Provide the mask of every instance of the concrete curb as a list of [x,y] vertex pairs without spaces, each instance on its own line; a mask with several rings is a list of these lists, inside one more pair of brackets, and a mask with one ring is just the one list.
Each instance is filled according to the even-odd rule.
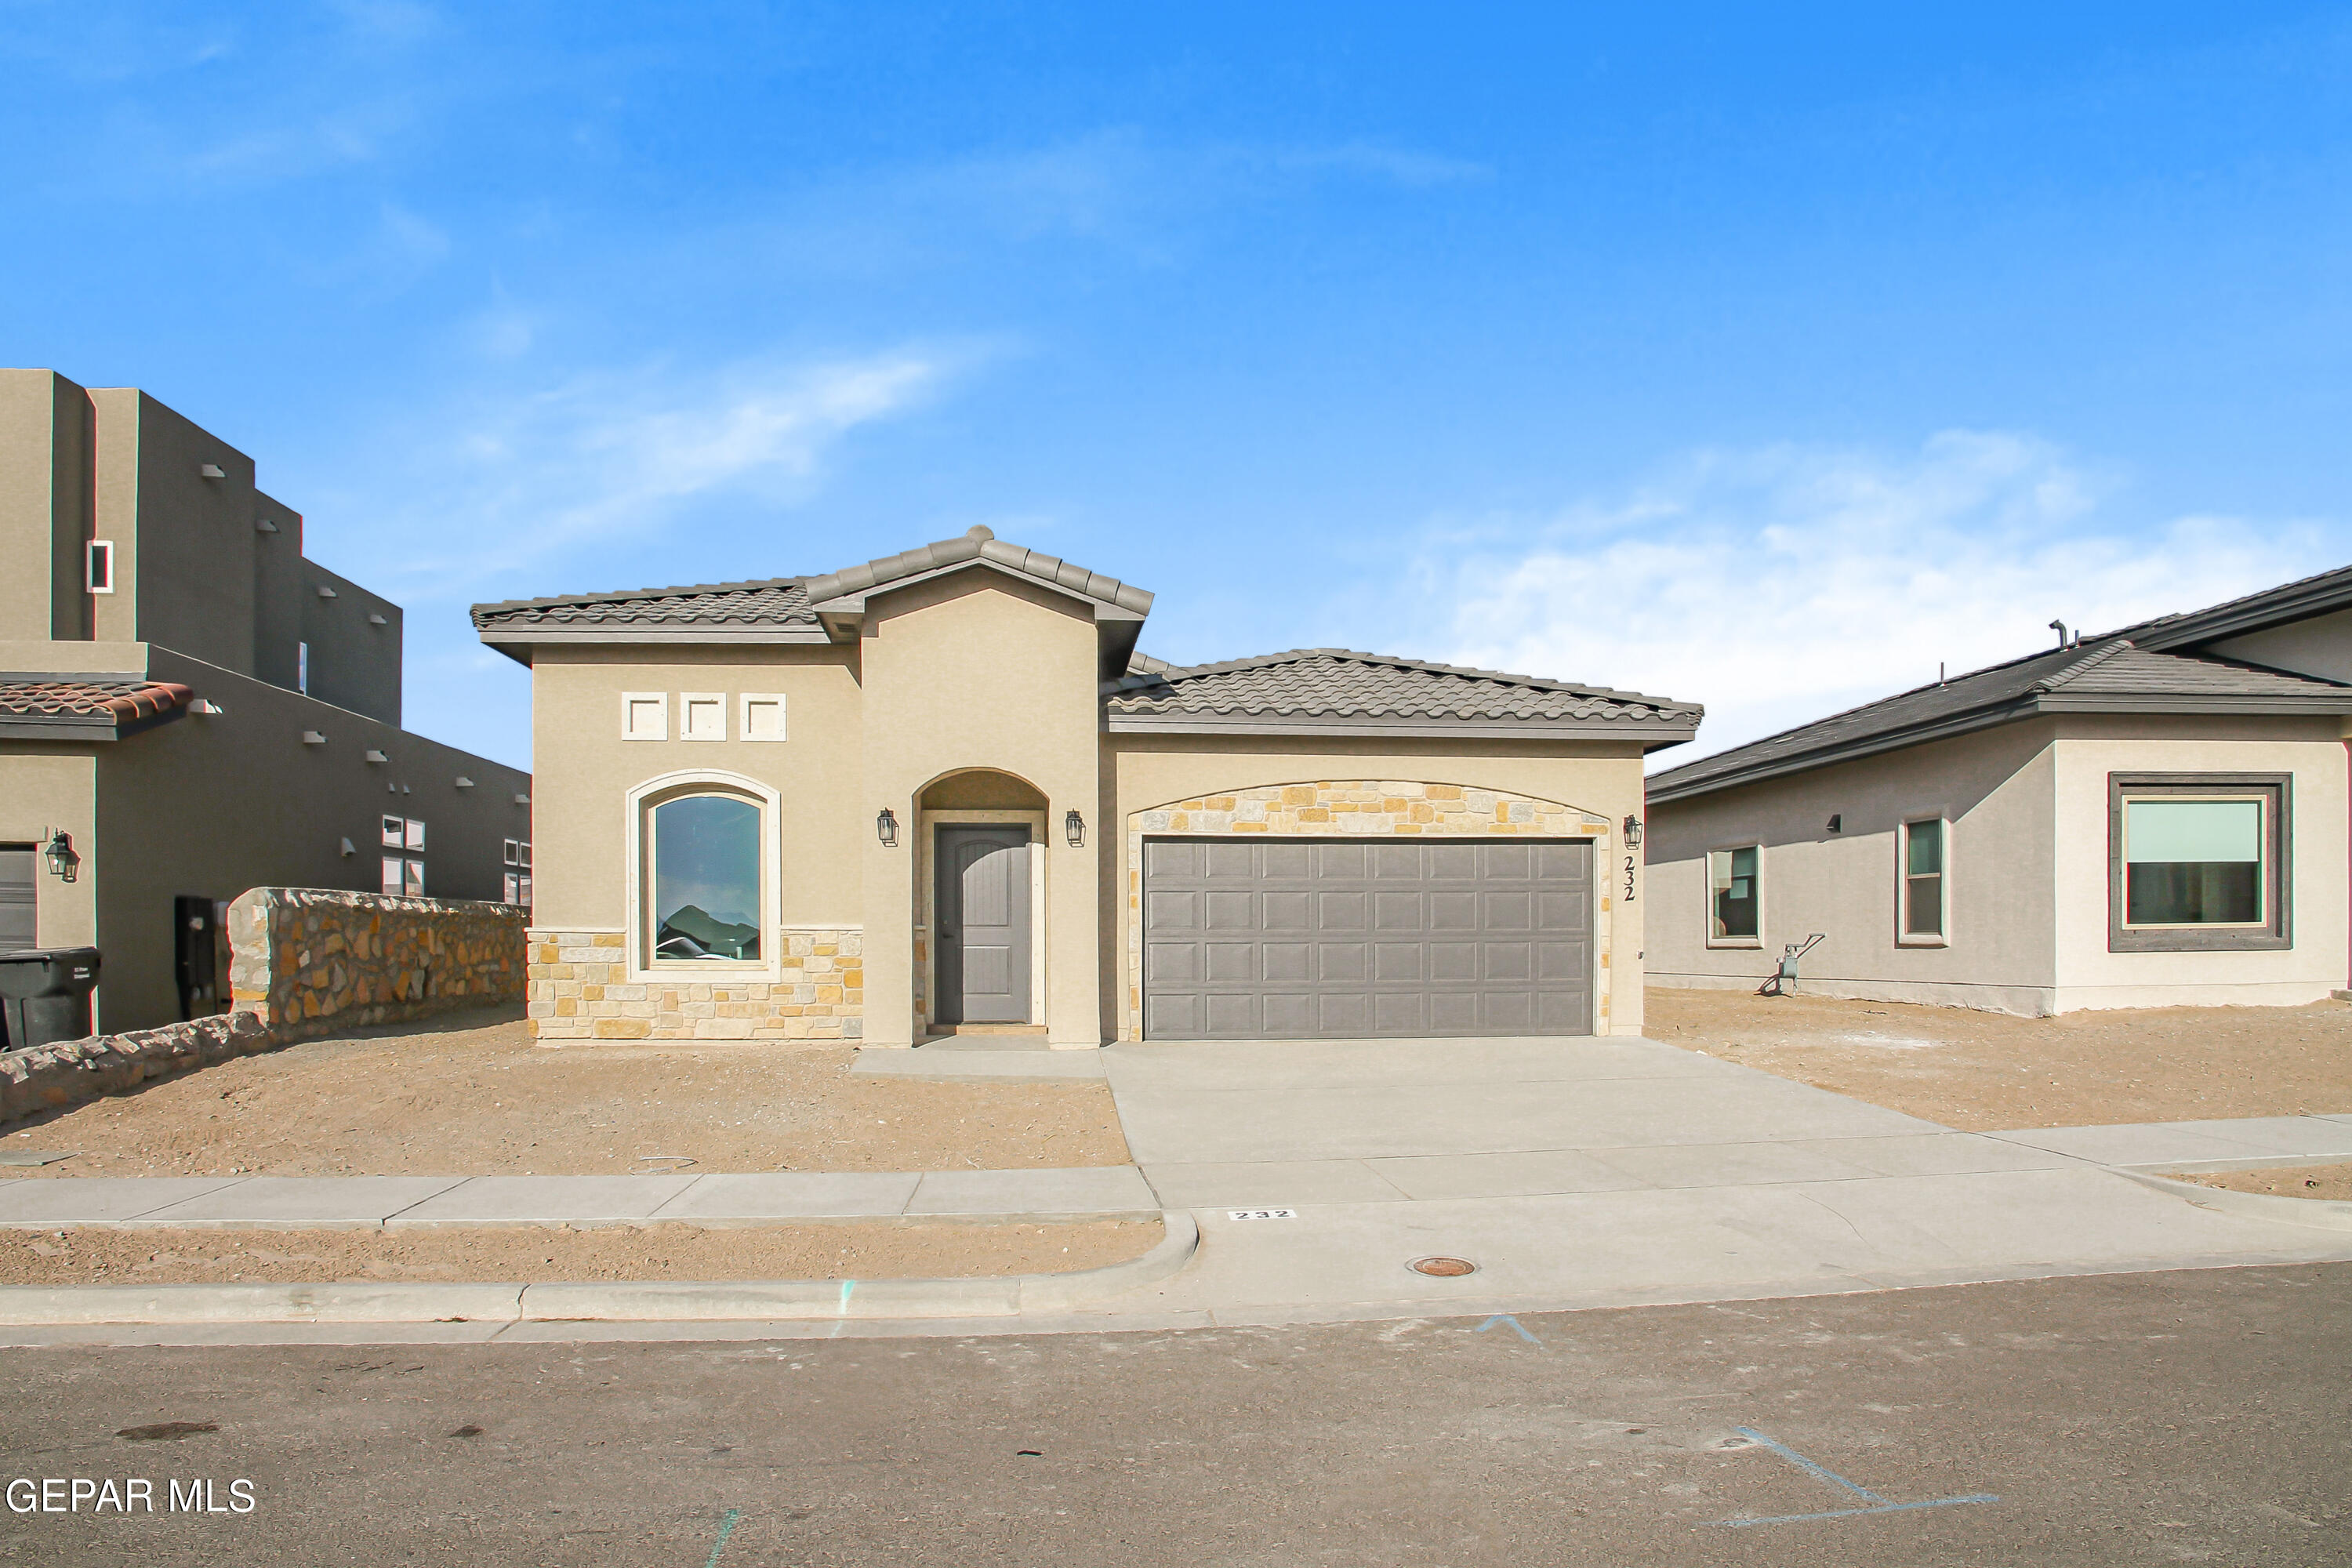
[[2326,1230],[2352,1231],[2352,1203],[2239,1192],[2177,1180],[2142,1171],[2116,1167],[2114,1173],[2151,1189],[2180,1198],[2193,1205],[2217,1213]]
[[1140,1258],[1075,1273],[955,1279],[393,1284],[350,1283],[46,1287],[0,1287],[0,1323],[23,1325],[294,1323],[381,1323],[984,1319],[1078,1310],[1169,1278],[1188,1265],[1199,1247],[1199,1228],[1189,1211],[1162,1211],[1163,1238]]

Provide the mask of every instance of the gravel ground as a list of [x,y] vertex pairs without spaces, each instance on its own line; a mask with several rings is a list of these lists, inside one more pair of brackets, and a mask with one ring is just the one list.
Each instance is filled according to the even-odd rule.
[[2287,1167],[2233,1172],[2183,1174],[2177,1178],[2210,1186],[2245,1193],[2336,1201],[2352,1201],[2352,1163],[2318,1166]]
[[1129,1158],[1106,1085],[984,1085],[916,1082],[851,1076],[854,1050],[768,1046],[605,1044],[534,1047],[518,1020],[470,1017],[428,1031],[372,1031],[355,1037],[309,1041],[152,1083],[132,1094],[97,1100],[0,1139],[6,1152],[78,1152],[58,1164],[5,1170],[9,1176],[461,1174],[608,1174],[685,1169],[713,1172],[996,1169],[1119,1164]]
[[1159,1221],[1064,1224],[854,1223],[706,1229],[680,1224],[594,1228],[497,1226],[381,1230],[86,1229],[0,1233],[0,1285],[66,1285],[393,1280],[574,1281],[971,1278],[1083,1270],[1140,1257],[1161,1238]]
[[2352,1005],[2333,1002],[2296,1008],[2238,1007],[2081,1012],[2038,1019],[1963,1009],[1804,996],[1765,998],[1742,991],[1651,988],[1645,994],[1645,1031],[1649,1037],[1967,1131],[2352,1112]]

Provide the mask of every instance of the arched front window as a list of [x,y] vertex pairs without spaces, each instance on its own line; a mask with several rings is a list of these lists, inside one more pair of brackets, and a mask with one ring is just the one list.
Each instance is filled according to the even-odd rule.
[[705,793],[676,796],[651,807],[648,826],[651,896],[646,905],[652,959],[656,963],[761,961],[763,927],[761,805],[737,794]]

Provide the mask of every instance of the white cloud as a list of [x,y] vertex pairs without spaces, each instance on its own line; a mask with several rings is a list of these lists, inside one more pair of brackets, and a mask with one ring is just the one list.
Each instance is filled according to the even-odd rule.
[[1416,560],[1415,586],[1443,618],[1427,631],[1449,660],[1700,700],[1710,710],[1698,744],[1661,757],[1665,766],[1935,679],[1940,659],[1956,674],[2053,645],[2053,617],[2095,633],[2157,614],[2189,609],[2341,563],[2346,540],[2340,528],[2198,515],[2136,528],[2101,515],[2113,485],[2054,447],[2024,435],[1958,431],[1939,434],[1909,456],[1791,447],[1704,454],[1624,498],[1578,504],[1542,521],[1500,520],[1433,531]]
[[422,470],[435,476],[424,510],[367,524],[412,542],[410,570],[425,590],[478,598],[489,576],[626,532],[642,544],[698,499],[732,491],[783,506],[804,497],[839,442],[856,428],[905,411],[928,396],[956,366],[951,353],[907,350],[814,363],[749,363],[687,377],[658,368],[581,374],[556,387],[499,402],[484,398],[446,411],[440,434],[421,434],[417,445],[432,456]]

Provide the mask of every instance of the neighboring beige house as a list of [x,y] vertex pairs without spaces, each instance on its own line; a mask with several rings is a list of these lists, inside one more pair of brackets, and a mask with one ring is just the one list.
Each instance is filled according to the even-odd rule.
[[1654,775],[1649,781],[1650,974],[1662,985],[1754,987],[1789,948],[1824,937],[1800,963],[1802,988],[1832,995],[1948,1004],[2041,1015],[2084,1008],[2315,1002],[2347,986],[2347,743],[2352,725],[2352,567],[2196,612],[2159,619],[1912,690]]
[[400,608],[302,557],[301,516],[256,489],[252,459],[134,388],[87,390],[47,370],[0,370],[0,949],[96,944],[103,955],[96,1012],[105,1030],[148,1026],[224,1004],[226,946],[212,925],[216,908],[257,884],[406,891],[455,899],[520,898],[530,832],[529,774],[402,731]]
[[848,1039],[903,1047],[953,1028],[1029,1031],[1072,1048],[1110,1040],[1635,1033],[1642,1024],[1642,889],[1623,830],[1641,812],[1643,755],[1692,737],[1701,713],[1688,703],[1327,648],[1181,668],[1134,653],[1151,595],[974,529],[969,535],[825,575],[477,605],[481,637],[533,668],[541,831],[530,1013],[539,1037]]

